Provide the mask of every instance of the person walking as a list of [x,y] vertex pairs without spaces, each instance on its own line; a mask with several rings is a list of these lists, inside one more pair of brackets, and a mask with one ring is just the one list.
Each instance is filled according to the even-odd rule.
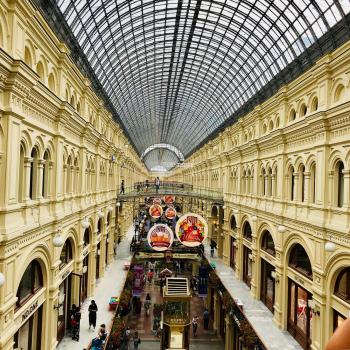
[[149,187],[149,182],[147,178],[145,181],[145,186],[147,192]]
[[140,338],[137,331],[135,331],[133,337],[134,350],[138,350],[138,347],[141,342]]
[[120,190],[120,194],[125,194],[125,189],[124,180],[122,180],[121,183]]
[[192,320],[193,336],[196,337],[197,329],[198,329],[198,325],[199,317],[196,315],[195,315]]
[[207,330],[209,329],[209,322],[210,316],[209,312],[207,308],[206,307],[203,313],[203,317],[204,329]]
[[158,176],[155,180],[156,193],[157,191],[157,194],[160,186],[160,180]]
[[88,310],[89,312],[89,329],[90,329],[92,325],[94,329],[96,328],[96,324],[97,314],[98,308],[94,300],[92,300],[90,305],[89,306]]

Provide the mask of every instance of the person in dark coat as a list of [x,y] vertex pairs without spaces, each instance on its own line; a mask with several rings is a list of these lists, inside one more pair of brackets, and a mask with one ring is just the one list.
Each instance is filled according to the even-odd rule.
[[89,312],[89,330],[92,325],[94,329],[96,328],[96,324],[97,314],[98,308],[94,300],[92,300],[90,305],[89,306],[88,310]]

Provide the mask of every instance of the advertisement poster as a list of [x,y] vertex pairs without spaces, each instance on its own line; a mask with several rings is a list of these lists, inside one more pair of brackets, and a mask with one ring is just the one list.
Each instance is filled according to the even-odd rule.
[[176,212],[175,208],[171,207],[168,207],[165,212],[165,217],[170,220],[173,220],[176,216],[177,213]]
[[190,247],[194,247],[198,246],[202,244],[206,238],[208,234],[208,227],[207,223],[203,217],[197,214],[193,213],[188,213],[181,216],[177,222],[175,231],[178,238],[181,243],[186,246]]
[[149,210],[149,213],[151,217],[156,219],[161,217],[162,213],[163,213],[163,209],[162,209],[161,205],[155,204],[151,206]]
[[143,282],[144,272],[143,265],[135,265],[133,269],[134,273],[133,286],[132,295],[135,296],[141,296],[143,288]]
[[171,246],[173,242],[174,236],[172,231],[167,225],[161,224],[155,224],[149,231],[147,237],[148,243],[154,250],[159,251],[164,251],[168,250]]
[[163,199],[166,205],[167,204],[173,204],[175,201],[175,196],[171,195],[165,195],[163,198]]

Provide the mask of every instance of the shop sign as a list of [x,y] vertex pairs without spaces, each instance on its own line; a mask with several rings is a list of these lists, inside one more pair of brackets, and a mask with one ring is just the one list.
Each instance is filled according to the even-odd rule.
[[173,204],[175,201],[175,196],[169,195],[165,195],[163,198],[164,202],[167,204]]
[[190,259],[197,260],[198,258],[198,254],[188,254],[190,253],[185,254],[177,253],[173,253],[173,258],[176,259]]
[[208,233],[208,225],[204,218],[198,214],[192,213],[188,213],[181,216],[176,225],[176,234],[180,242],[184,245],[190,247],[196,247],[202,244],[207,237]]
[[141,252],[136,255],[140,258],[155,259],[159,258],[162,259],[164,258],[164,254],[162,253],[149,253]]
[[151,206],[149,210],[149,213],[151,217],[156,219],[161,217],[163,210],[162,206],[158,204],[155,204]]
[[132,295],[135,296],[141,296],[143,290],[144,284],[143,282],[144,278],[144,270],[143,265],[135,265],[133,269],[134,271],[133,286]]
[[22,322],[26,320],[38,307],[38,300],[37,300],[32,304],[31,304],[29,308],[28,307],[22,315]]
[[165,217],[170,220],[173,220],[176,216],[177,213],[175,208],[173,207],[168,207],[165,212]]
[[171,229],[166,225],[162,224],[155,224],[149,231],[147,237],[148,243],[152,249],[156,250],[157,251],[165,251],[170,248],[173,242],[173,233]]

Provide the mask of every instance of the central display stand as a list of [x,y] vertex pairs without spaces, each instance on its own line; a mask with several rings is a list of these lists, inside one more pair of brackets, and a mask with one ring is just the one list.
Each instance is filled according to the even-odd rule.
[[190,306],[191,294],[189,290],[188,278],[174,278],[170,277],[166,279],[166,284],[163,290],[163,295],[164,307],[162,315],[162,321],[163,327],[161,343],[161,350],[189,350],[190,322],[191,324],[190,315]]

